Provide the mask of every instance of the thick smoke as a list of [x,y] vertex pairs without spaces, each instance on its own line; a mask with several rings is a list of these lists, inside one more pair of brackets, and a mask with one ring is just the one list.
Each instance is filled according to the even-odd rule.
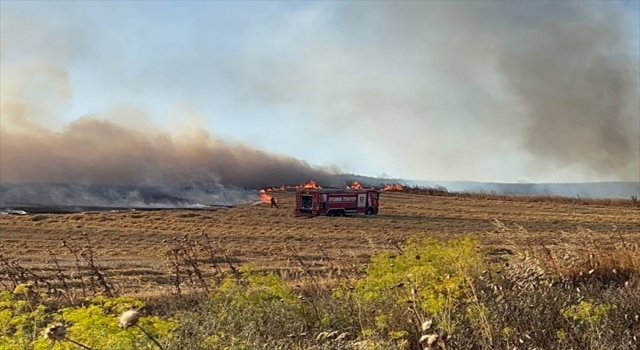
[[[539,1],[489,2],[394,2],[319,2],[248,29],[242,50],[223,52],[213,58],[211,66],[190,66],[207,43],[183,38],[180,54],[164,62],[161,54],[148,64],[167,75],[139,73],[145,79],[134,79],[106,64],[92,70],[117,90],[129,88],[174,92],[194,86],[217,91],[238,110],[272,111],[283,106],[298,113],[290,123],[326,128],[320,130],[364,149],[363,158],[384,159],[392,172],[402,171],[416,177],[436,179],[485,177],[498,178],[507,172],[538,174],[561,173],[575,181],[596,180],[637,181],[640,176],[640,102],[637,34],[628,29],[639,24],[613,2],[543,2]],[[171,199],[186,189],[203,189],[188,195],[188,203],[223,197],[226,202],[244,201],[249,195],[242,188],[298,183],[310,180],[342,186],[346,178],[333,176],[338,170],[314,167],[298,159],[268,153],[215,137],[190,118],[193,114],[185,109],[176,116],[187,129],[169,133],[153,126],[144,112],[129,108],[96,109],[66,125],[59,119],[75,95],[68,76],[68,66],[86,60],[100,40],[91,41],[89,31],[70,20],[62,29],[51,31],[54,16],[6,19],[1,41],[2,73],[0,77],[0,183],[64,183],[80,187],[116,184],[165,190],[164,202],[175,203],[185,198]],[[58,202],[71,197],[83,202],[97,201],[94,196],[71,195],[64,185],[48,195]],[[148,201],[146,194],[117,192],[107,196],[115,202]],[[17,198],[19,193],[5,188],[3,198]],[[174,63],[184,52],[187,62]],[[205,80],[189,81],[199,75],[207,76]],[[28,59],[11,53],[23,51]],[[229,195],[214,197],[223,190]]]
[[[637,42],[638,19],[614,2],[465,1],[383,2],[338,2],[334,12],[311,10],[299,19],[288,21],[289,30],[277,28],[282,38],[264,50],[256,49],[243,67],[228,71],[247,73],[239,75],[230,73],[229,82],[237,84],[250,95],[263,97],[259,105],[296,105],[335,125],[347,125],[391,164],[423,178],[470,178],[479,172],[497,178],[507,171],[543,176],[559,171],[575,181],[614,180],[638,181],[640,174],[639,56]],[[287,61],[274,57],[272,52],[282,52],[287,47],[294,47],[301,55]],[[325,20],[332,23],[331,28],[322,26]]]
[[[20,64],[3,62],[1,79],[0,170],[0,206],[59,206],[164,207],[208,205],[229,205],[256,201],[256,188],[278,184],[296,184],[313,179],[327,183],[335,182],[334,170],[314,167],[303,161],[290,157],[271,154],[236,143],[217,138],[199,126],[198,118],[186,109],[178,113],[182,122],[172,133],[164,132],[152,124],[142,111],[130,108],[120,108],[102,115],[85,115],[67,124],[59,131],[55,127],[59,112],[72,97],[73,90],[64,67],[47,64]],[[117,124],[116,120],[133,122]]]
[[0,201],[5,203],[61,205],[108,206],[182,206],[192,204],[235,204],[255,199],[255,191],[246,192],[241,189],[257,188],[280,183],[294,184],[313,179],[328,182],[335,180],[329,171],[313,167],[298,159],[270,154],[238,144],[233,144],[217,139],[204,131],[175,136],[165,133],[152,134],[128,128],[103,119],[84,117],[70,123],[61,133],[23,124],[15,128],[2,128],[0,136],[0,178],[3,183],[23,183],[22,186],[5,186]]
[[165,133],[151,134],[127,128],[109,121],[92,117],[83,117],[71,123],[60,132],[27,127],[23,132],[2,129],[0,178],[4,182],[39,182],[154,186],[159,185],[189,185],[214,182],[229,186],[256,188],[281,183],[294,184],[314,179],[318,181],[328,181],[330,172],[315,168],[304,162],[290,157],[278,156],[237,144],[222,141],[203,131],[180,136],[173,136]]

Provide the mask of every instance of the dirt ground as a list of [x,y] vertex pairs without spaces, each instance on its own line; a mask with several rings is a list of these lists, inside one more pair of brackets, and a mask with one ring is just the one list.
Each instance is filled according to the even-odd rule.
[[[262,268],[285,269],[293,264],[296,255],[310,265],[327,265],[327,256],[335,263],[351,259],[366,260],[374,250],[390,248],[393,243],[417,236],[454,237],[471,233],[480,237],[485,247],[519,249],[543,244],[553,249],[580,250],[588,243],[604,249],[615,249],[616,241],[640,242],[640,212],[637,208],[502,200],[428,196],[386,192],[382,194],[379,216],[336,218],[294,218],[293,213],[294,191],[269,193],[278,199],[280,210],[264,204],[210,210],[140,211],[67,214],[0,215],[0,253],[26,266],[46,268],[51,258],[47,251],[55,252],[62,264],[71,265],[73,260],[61,243],[65,237],[88,233],[101,265],[108,270],[113,279],[127,280],[127,285],[150,288],[168,283],[171,266],[167,258],[172,242],[185,234],[194,235],[205,232],[240,263],[251,263]],[[512,229],[506,230],[496,227],[496,220]]]

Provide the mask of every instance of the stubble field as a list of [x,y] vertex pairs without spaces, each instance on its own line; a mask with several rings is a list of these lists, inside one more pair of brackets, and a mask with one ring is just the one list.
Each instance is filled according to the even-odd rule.
[[497,258],[500,253],[548,249],[557,257],[567,252],[575,255],[595,249],[603,253],[614,252],[621,243],[640,242],[640,212],[637,207],[608,203],[574,204],[551,200],[532,201],[501,197],[483,196],[470,197],[440,196],[387,192],[382,193],[379,216],[340,218],[297,218],[293,216],[294,191],[270,192],[277,198],[280,208],[270,208],[268,203],[207,210],[96,212],[69,214],[0,215],[0,250],[4,257],[26,267],[34,268],[44,275],[56,273],[51,263],[54,256],[63,269],[72,269],[75,260],[69,249],[61,242],[76,240],[79,248],[86,243],[81,238],[88,237],[98,263],[110,279],[128,293],[139,294],[156,293],[171,287],[174,271],[171,260],[171,249],[186,236],[196,238],[205,232],[219,255],[238,265],[251,264],[260,269],[271,269],[286,273],[297,269],[302,263],[308,268],[321,271],[328,266],[345,266],[366,262],[373,252],[390,249],[412,237],[455,238],[466,235],[474,235],[480,239],[485,256],[489,259]]
[[592,200],[551,197],[520,197],[449,193],[440,189],[406,189],[402,192],[382,192],[379,216],[340,218],[297,218],[293,216],[294,191],[269,191],[281,204],[278,210],[265,203],[208,210],[139,211],[14,215],[0,215],[0,324],[0,349],[71,349],[80,344],[87,349],[322,349],[397,350],[452,349],[543,349],[636,350],[640,341],[640,212],[637,200]]

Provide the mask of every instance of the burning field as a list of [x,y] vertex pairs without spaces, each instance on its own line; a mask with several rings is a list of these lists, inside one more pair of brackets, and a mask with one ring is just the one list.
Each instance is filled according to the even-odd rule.
[[[640,152],[637,23],[625,2],[512,2],[508,5],[476,2],[319,2],[241,6],[204,1],[181,5],[178,17],[174,5],[145,2],[75,2],[64,4],[3,1],[0,13],[0,308],[0,349],[215,349],[372,349],[410,350],[461,349],[637,350],[640,343],[640,189],[638,185]],[[374,173],[392,171],[407,178],[545,181],[550,184],[481,183],[478,188],[504,194],[450,192],[444,187],[415,187],[407,180],[357,176],[335,166],[315,166],[310,161]],[[559,180],[580,184],[565,189],[573,195],[584,186],[603,197],[614,191],[618,199],[551,196]],[[336,189],[299,197],[297,212],[335,216],[295,217],[296,191],[303,189]],[[600,189],[588,181],[608,181]],[[522,186],[529,195],[514,195]]]
[[[111,196],[108,206],[97,206],[93,199],[67,206],[57,206],[55,201],[51,203],[25,203],[6,207],[0,216],[0,225],[5,256],[17,259],[28,266],[44,267],[50,258],[43,252],[51,252],[60,258],[63,265],[70,263],[68,252],[58,244],[66,237],[86,232],[94,243],[95,252],[109,268],[113,279],[124,278],[126,289],[140,290],[149,283],[163,286],[170,274],[170,268],[159,256],[166,253],[172,241],[181,236],[207,234],[240,261],[255,264],[261,268],[286,270],[294,252],[301,254],[308,263],[322,267],[323,254],[364,259],[374,250],[389,248],[390,242],[401,242],[417,234],[427,233],[436,237],[455,237],[461,235],[481,235],[485,246],[500,249],[507,244],[506,238],[493,233],[496,220],[526,229],[528,233],[508,238],[517,247],[526,247],[534,242],[579,248],[586,232],[590,232],[588,237],[606,246],[620,238],[610,234],[611,230],[627,235],[624,239],[634,241],[640,238],[639,204],[636,199],[586,199],[552,196],[521,196],[450,192],[442,188],[405,187],[396,183],[371,186],[381,192],[380,214],[374,217],[298,219],[293,216],[296,189],[319,189],[324,187],[312,180],[298,184],[266,187],[256,192],[246,191],[244,200],[227,205],[205,205],[200,202],[184,200],[185,196],[163,197],[151,189],[145,191],[137,190],[140,206],[131,205],[131,198],[117,206],[113,199],[121,195],[108,188],[100,192],[102,197]],[[344,189],[369,188],[355,180]],[[272,197],[276,200],[280,208],[269,208]],[[142,284],[129,286],[131,275]],[[144,203],[157,203],[151,207]],[[148,271],[156,272],[146,277]],[[318,249],[322,245],[322,255]]]
[[[269,203],[273,197],[267,193],[269,192],[278,192],[290,190],[301,189],[322,189],[323,187],[317,184],[313,179],[308,182],[296,185],[285,185],[270,187],[263,189],[259,190],[258,194],[262,202]],[[376,189],[383,191],[388,191],[401,192],[405,189],[402,185],[398,184],[386,184],[378,187],[374,186],[370,186],[366,187],[367,188]],[[353,181],[351,184],[346,186],[345,189],[361,189],[365,188],[362,184],[357,181]]]
[[[400,193],[395,185],[381,193],[380,215],[374,217],[330,218],[319,217],[310,219],[295,218],[292,213],[295,189],[269,189],[260,191],[262,201],[268,203],[273,195],[281,208],[270,208],[268,204],[200,208],[196,211],[180,209],[153,211],[123,209],[108,211],[91,211],[63,214],[0,215],[3,256],[26,266],[38,267],[51,272],[46,266],[51,257],[48,252],[56,255],[62,265],[71,268],[73,260],[66,248],[59,245],[63,240],[84,233],[92,239],[94,251],[113,279],[118,281],[130,292],[171,288],[171,266],[162,256],[171,250],[172,243],[186,235],[195,237],[205,233],[238,262],[253,264],[258,267],[286,271],[296,266],[290,262],[296,255],[319,270],[327,264],[326,258],[344,260],[344,264],[365,259],[375,250],[390,248],[394,244],[425,233],[434,237],[452,238],[470,234],[481,236],[486,249],[523,249],[531,245],[545,244],[553,249],[580,250],[585,239],[596,242],[603,247],[611,247],[621,239],[631,242],[640,240],[640,216],[630,200],[615,202],[563,202],[559,198],[507,197],[484,195],[465,197]],[[495,220],[511,227],[521,227],[527,232],[506,236],[496,231]],[[312,181],[298,186],[316,186]]]
[[[485,307],[492,332],[499,334],[509,327],[519,327],[511,336],[493,340],[502,345],[523,339],[541,346],[553,343],[545,334],[535,334],[542,322],[549,329],[572,336],[565,342],[581,349],[591,338],[607,343],[609,348],[632,349],[633,340],[640,335],[640,324],[632,320],[640,302],[640,284],[636,273],[640,263],[640,218],[636,201],[583,200],[558,197],[531,197],[451,194],[445,191],[404,188],[393,184],[382,186],[380,212],[377,216],[336,218],[293,218],[296,187],[318,187],[314,181],[297,185],[263,189],[259,193],[265,203],[273,196],[279,204],[278,209],[262,204],[202,208],[198,210],[123,210],[1,215],[0,284],[5,291],[37,290],[45,299],[66,305],[82,298],[128,296],[145,302],[146,328],[170,318],[179,324],[173,333],[152,333],[171,349],[203,349],[207,339],[233,333],[257,349],[263,344],[310,347],[323,345],[328,349],[356,348],[363,336],[352,330],[359,324],[375,328],[376,344],[387,344],[389,349],[424,349],[401,342],[428,336],[454,348],[468,349],[485,341],[467,318],[463,300],[444,311],[463,322],[451,329],[436,309],[420,306],[408,311],[402,292],[429,293],[441,283],[459,283],[461,277],[444,262],[487,264],[489,270],[473,272],[472,265],[466,265],[479,296],[476,302]],[[598,332],[615,328],[620,336],[577,337],[581,321],[565,321],[573,314],[592,307],[612,306]],[[425,286],[406,278],[403,271],[417,262],[437,272]],[[91,333],[98,325],[88,323],[83,334],[78,323],[69,333],[89,344],[119,339]],[[378,328],[381,317],[389,319],[389,326],[408,333],[394,336]],[[360,295],[371,287],[383,299],[374,301]],[[105,309],[104,322],[94,317],[83,322],[109,323],[110,311]],[[313,314],[314,308],[326,318],[337,318],[329,325]],[[236,345],[231,339],[217,338],[217,344]],[[358,305],[361,309],[360,318],[348,312]],[[410,243],[416,239],[427,245],[418,249]],[[302,330],[289,326],[291,322],[306,325]],[[65,312],[81,312],[78,306]],[[450,272],[451,280],[440,280]],[[260,319],[260,326],[249,326]],[[150,315],[161,316],[151,322]]]

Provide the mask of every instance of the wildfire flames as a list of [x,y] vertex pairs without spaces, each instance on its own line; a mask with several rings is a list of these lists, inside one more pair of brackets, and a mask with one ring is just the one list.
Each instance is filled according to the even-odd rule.
[[353,185],[347,186],[347,189],[363,189],[362,185],[357,181],[355,181],[351,184]]
[[284,191],[288,189],[295,189],[299,188],[312,189],[320,189],[323,187],[318,186],[316,182],[311,180],[305,183],[294,186],[285,186],[285,185],[266,188],[267,189],[261,189],[258,194],[262,202],[269,203],[273,197],[269,195],[265,192],[276,191]]
[[316,182],[312,180],[304,184],[298,185],[301,186],[297,188],[300,188],[316,189],[320,189],[323,187],[318,186]]
[[[258,194],[262,202],[269,203],[271,200],[272,196],[268,195],[267,192],[274,191],[285,191],[289,189],[298,189],[302,188],[307,189],[323,189],[313,180],[309,180],[311,181],[305,183],[293,186],[284,185],[265,188],[260,190]],[[403,185],[398,184],[387,184],[380,190],[382,191],[399,192],[404,191]],[[354,181],[350,186],[346,186],[347,189],[365,189],[358,181]]]
[[296,189],[300,188],[311,189],[320,189],[323,187],[318,186],[316,182],[312,180],[309,182],[293,186],[285,186],[285,185],[267,188],[266,191],[284,191],[288,189]]
[[384,191],[402,191],[405,189],[399,184],[388,184],[381,190]]

